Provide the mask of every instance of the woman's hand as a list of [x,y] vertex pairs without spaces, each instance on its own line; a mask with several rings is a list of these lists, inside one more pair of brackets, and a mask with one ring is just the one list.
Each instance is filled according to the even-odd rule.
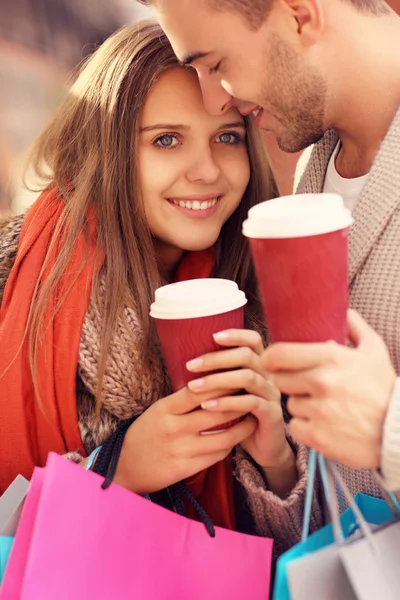
[[[232,348],[208,354],[188,363],[187,368],[193,372],[206,372],[224,369],[225,372],[220,372],[189,383],[189,388],[195,392],[207,393],[218,387],[231,390],[231,394],[203,401],[201,405],[204,410],[218,413],[251,413],[256,423],[256,427],[250,436],[240,444],[263,470],[270,488],[278,494],[284,496],[291,490],[296,481],[295,457],[286,437],[280,393],[268,378],[267,374],[261,366],[260,357],[264,349],[260,335],[254,331],[242,330],[231,330],[214,335],[215,341],[220,345]],[[231,395],[243,389],[248,393],[240,395]],[[234,369],[227,373],[225,369]]]
[[252,435],[256,427],[255,421],[249,416],[239,423],[226,430],[213,435],[201,435],[206,430],[243,416],[243,411],[208,412],[201,409],[201,403],[209,399],[221,396],[226,391],[213,385],[208,393],[193,393],[187,387],[158,401],[148,408],[131,426],[126,434],[115,478],[115,482],[137,493],[142,494],[158,491],[183,479],[190,477],[227,457],[234,447]]
[[[132,424],[126,435],[115,479],[121,485],[141,494],[154,492],[183,479],[187,478],[224,459],[236,445],[240,444],[247,451],[263,470],[270,488],[280,495],[285,494],[293,487],[296,478],[295,459],[286,438],[279,392],[268,379],[260,364],[260,356],[263,350],[262,338],[255,332],[243,330],[232,330],[214,335],[218,344],[229,348],[202,356],[188,363],[186,368],[193,373],[213,373],[191,381],[187,387],[155,403]],[[244,420],[226,429],[207,434],[208,430],[239,418]],[[233,395],[245,391],[240,395]]]

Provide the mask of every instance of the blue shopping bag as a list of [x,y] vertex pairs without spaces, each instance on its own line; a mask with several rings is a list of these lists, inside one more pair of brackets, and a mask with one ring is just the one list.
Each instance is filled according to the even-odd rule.
[[[328,524],[320,530],[309,536],[305,541],[301,542],[292,548],[280,557],[277,562],[275,582],[272,600],[291,600],[287,576],[287,566],[292,562],[324,548],[334,543],[334,534],[332,524]],[[386,501],[369,496],[362,493],[357,493],[354,500],[367,522],[372,525],[382,525],[393,519],[393,513]],[[340,517],[340,522],[344,537],[347,538],[353,534],[358,527],[356,518],[351,508],[344,511]]]
[[1,583],[4,575],[11,549],[14,539],[13,537],[0,537],[0,583]]

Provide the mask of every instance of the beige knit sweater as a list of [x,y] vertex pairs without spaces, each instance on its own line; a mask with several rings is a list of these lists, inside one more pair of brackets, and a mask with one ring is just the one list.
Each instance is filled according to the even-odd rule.
[[[85,317],[81,337],[77,378],[77,406],[79,426],[84,447],[88,453],[103,442],[117,427],[120,421],[142,412],[152,403],[167,393],[168,381],[162,362],[151,365],[143,365],[141,359],[141,331],[134,311],[126,307],[123,317],[119,320],[106,365],[100,419],[96,415],[94,395],[97,382],[97,367],[100,349],[100,333],[102,325],[101,311],[92,298]],[[302,516],[307,478],[307,451],[303,446],[297,449],[298,483],[288,499],[282,500],[269,491],[261,474],[239,447],[236,452],[235,476],[240,481],[247,506],[239,507],[241,513],[249,512],[253,522],[250,529],[260,535],[274,538],[274,552],[275,558],[300,540]],[[0,305],[9,272],[15,259],[20,231],[24,217],[20,216],[0,224]],[[311,528],[316,529],[322,522],[322,515],[315,497]],[[68,458],[79,462],[83,458],[71,448]]]
[[[350,303],[385,340],[396,372],[400,376],[400,113],[399,109],[377,155],[353,214],[355,222],[350,231],[349,248],[349,271]],[[398,379],[386,419],[382,452],[382,469],[386,486],[395,491],[400,490],[400,380]],[[299,185],[297,192],[322,192],[329,159],[338,142],[338,135],[330,130],[315,147]],[[369,472],[350,469],[342,466],[341,470],[352,493],[360,491],[380,497],[380,489]]]

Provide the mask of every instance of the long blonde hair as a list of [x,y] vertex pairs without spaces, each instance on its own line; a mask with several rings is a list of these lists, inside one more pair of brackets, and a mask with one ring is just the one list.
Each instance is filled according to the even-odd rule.
[[[89,208],[95,210],[98,226],[96,251],[106,257],[103,268],[105,287],[103,314],[102,348],[98,368],[97,402],[100,407],[102,384],[107,356],[118,319],[127,303],[134,307],[143,332],[143,360],[153,360],[157,352],[157,337],[149,315],[149,308],[160,279],[151,233],[147,223],[140,191],[140,183],[136,157],[136,148],[141,110],[151,89],[163,73],[179,64],[165,35],[156,23],[147,21],[121,29],[105,42],[88,61],[51,122],[35,143],[28,162],[44,183],[43,188],[56,187],[65,206],[53,240],[63,233],[65,242],[49,277],[43,279],[44,266],[35,291],[28,328],[31,371],[36,386],[35,363],[46,307],[66,268],[79,234],[88,230],[87,219]],[[245,239],[241,234],[241,225],[250,207],[260,201],[276,195],[276,187],[267,162],[259,133],[250,119],[246,119],[248,151],[251,165],[250,181],[241,203],[222,229],[216,248],[214,275],[235,280],[249,298],[247,318],[252,324],[261,323],[261,314],[255,277]],[[96,300],[97,289],[94,281],[93,295]]]

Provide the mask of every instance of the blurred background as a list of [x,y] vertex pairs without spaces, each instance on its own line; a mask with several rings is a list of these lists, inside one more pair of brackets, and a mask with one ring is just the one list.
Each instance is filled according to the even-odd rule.
[[75,69],[84,58],[95,50],[107,37],[124,24],[133,22],[150,15],[148,10],[133,0],[0,0],[0,213],[19,212],[25,209],[35,196],[23,189],[21,182],[21,173],[24,161],[24,154],[37,134],[41,131],[65,93],[67,83],[71,81]]
[[[23,212],[36,196],[22,187],[21,174],[24,163],[24,154],[37,134],[41,131],[65,93],[66,87],[79,63],[99,46],[110,34],[123,25],[150,16],[150,12],[134,0],[0,0],[0,214]],[[277,148],[274,138],[266,134],[265,139],[282,193],[290,193],[293,187],[294,172],[299,155],[285,155]],[[400,0],[388,0],[389,4],[400,14]]]

